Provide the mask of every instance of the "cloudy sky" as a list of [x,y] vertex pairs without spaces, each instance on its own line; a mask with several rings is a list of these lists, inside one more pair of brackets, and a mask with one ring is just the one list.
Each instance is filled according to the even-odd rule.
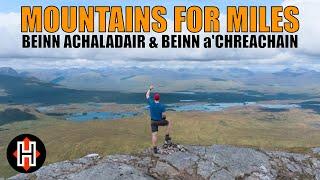
[[[46,68],[60,68],[83,67],[98,68],[108,66],[114,66],[119,67],[128,66],[151,67],[176,68],[210,67],[215,68],[234,67],[247,68],[251,70],[277,70],[285,68],[306,68],[320,70],[320,25],[317,21],[320,16],[316,8],[320,7],[320,0],[247,0],[203,1],[177,1],[172,1],[162,4],[163,1],[153,1],[147,0],[137,1],[129,0],[124,4],[114,0],[110,1],[103,0],[91,1],[80,0],[76,1],[59,0],[55,1],[25,0],[25,1],[12,0],[0,2],[0,67],[4,66],[8,66],[19,69]],[[299,20],[300,20],[299,45],[299,49],[194,49],[22,49],[21,44],[20,21],[20,5],[40,5],[44,6],[53,5],[58,6],[65,5],[81,5],[85,6],[92,5],[148,5],[152,6],[157,5],[166,5],[168,13],[167,17],[169,25],[168,29],[172,29],[172,16],[173,6],[178,5],[218,6],[221,11],[221,33],[225,32],[225,10],[227,5],[265,5],[269,7],[273,5],[294,5],[299,7],[300,11]]]

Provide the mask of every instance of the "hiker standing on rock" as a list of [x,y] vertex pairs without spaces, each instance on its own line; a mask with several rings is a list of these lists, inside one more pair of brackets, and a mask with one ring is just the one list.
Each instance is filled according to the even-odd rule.
[[157,145],[157,138],[158,126],[167,126],[165,138],[165,143],[171,143],[171,139],[169,135],[172,127],[172,122],[167,120],[166,119],[165,111],[165,107],[164,105],[160,103],[160,95],[159,93],[155,93],[153,98],[154,99],[150,98],[150,94],[154,87],[151,85],[146,93],[146,98],[148,102],[150,111],[151,122],[152,138],[152,142],[154,154],[158,152]]

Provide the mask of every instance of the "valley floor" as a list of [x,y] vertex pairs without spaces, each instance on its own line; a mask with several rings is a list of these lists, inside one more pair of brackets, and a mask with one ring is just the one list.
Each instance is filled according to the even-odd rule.
[[[168,112],[167,117],[173,120],[174,126],[172,135],[174,142],[181,144],[201,145],[224,144],[230,144],[238,146],[255,147],[271,150],[280,150],[293,152],[308,153],[312,147],[320,147],[320,115],[308,110],[296,109],[280,112],[264,112],[257,108],[248,106],[241,108],[233,108],[219,112]],[[46,164],[61,161],[68,159],[75,159],[91,153],[98,153],[103,156],[111,154],[128,153],[136,153],[150,146],[150,121],[146,110],[142,115],[120,120],[101,121],[97,120],[84,122],[76,122],[61,120],[41,114],[37,114],[39,120],[17,122],[0,126],[0,177],[7,177],[16,174],[9,166],[5,158],[6,148],[11,139],[22,133],[28,133],[33,134],[41,138],[46,145],[47,153]],[[164,129],[160,128],[160,141],[164,141]]]

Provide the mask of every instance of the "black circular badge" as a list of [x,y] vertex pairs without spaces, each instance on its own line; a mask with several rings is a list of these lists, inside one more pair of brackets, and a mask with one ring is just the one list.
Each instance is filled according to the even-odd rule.
[[42,166],[45,161],[46,157],[46,150],[44,145],[42,141],[37,137],[33,135],[29,134],[21,134],[13,139],[9,144],[7,148],[7,159],[10,165],[17,171],[21,173],[31,173],[37,170]]

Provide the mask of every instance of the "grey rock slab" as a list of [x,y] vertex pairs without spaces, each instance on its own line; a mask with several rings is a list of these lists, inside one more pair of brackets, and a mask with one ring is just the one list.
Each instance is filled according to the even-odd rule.
[[247,180],[270,180],[274,178],[270,178],[268,175],[262,174],[256,172],[252,173],[249,177],[246,177]]
[[214,162],[205,160],[200,160],[198,163],[198,167],[197,172],[200,176],[207,179],[208,178],[209,178],[212,173],[222,168],[219,168],[216,164],[215,166]]
[[261,170],[257,172],[253,172],[245,179],[252,180],[269,180],[276,179],[272,176],[269,175],[271,174],[269,174],[267,169],[263,166],[259,167],[260,169]]
[[320,170],[316,170],[315,173],[315,178],[316,180],[320,180]]
[[9,178],[9,180],[29,180],[31,177],[31,175],[25,174],[18,174],[14,176]]
[[128,163],[132,163],[141,159],[135,156],[127,155],[110,155],[108,156],[101,161],[102,163],[105,162],[113,162]]
[[311,161],[312,166],[317,169],[320,169],[320,160],[316,159],[317,158],[312,158]]
[[197,160],[198,162],[199,158],[197,155],[189,153],[190,152],[175,152],[175,153],[167,155],[160,155],[159,157],[159,161],[162,161],[167,163],[178,169],[180,171],[185,171],[189,173],[189,174],[193,174],[195,166],[197,165]]
[[202,157],[205,155],[206,151],[206,147],[204,146],[194,146],[188,145],[190,146],[186,146],[186,148],[188,151],[189,152],[193,154],[195,154]]
[[223,169],[219,171],[214,173],[213,174],[210,178],[210,180],[232,180],[236,178],[231,174],[231,173],[224,169]]
[[302,162],[310,158],[310,156],[308,155],[299,154],[295,153],[291,153],[283,152],[274,151],[272,152],[266,152],[267,154],[273,158],[284,159],[291,159],[296,162]]
[[317,166],[317,159],[313,158],[310,157],[312,156],[306,155],[293,153],[279,152],[269,152],[267,153],[279,163],[277,165],[279,169],[282,168],[287,168],[283,170],[285,171],[292,172],[292,173],[297,174],[304,175],[302,174],[313,175],[312,168],[312,166],[315,167]]
[[155,167],[150,170],[153,174],[155,174],[160,177],[164,177],[171,178],[169,177],[173,178],[173,177],[178,175],[179,173],[179,171],[178,171],[173,167],[166,163],[159,161],[158,161]]
[[320,156],[320,147],[315,147],[317,148],[313,148],[312,151],[314,154],[319,154]]
[[115,162],[116,163],[103,163],[90,168],[84,170],[78,173],[73,174],[69,174],[71,175],[65,177],[66,179],[83,180],[91,179],[100,180],[131,180],[142,179],[140,180],[154,179],[138,170],[134,167],[129,165]]
[[41,168],[37,171],[32,174],[19,174],[11,178],[12,179],[28,179],[32,178],[41,179],[52,179],[63,178],[65,175],[70,174],[81,171],[82,170],[90,166],[96,165],[94,164],[100,159],[100,155],[87,155],[85,157],[70,161],[65,161],[51,164],[47,166],[45,166]]
[[206,159],[210,159],[221,167],[227,168],[234,176],[238,176],[242,174],[250,174],[253,172],[257,172],[261,170],[259,167],[263,166],[269,171],[266,173],[270,174],[269,169],[270,171],[271,167],[269,160],[269,157],[265,154],[259,151],[253,149],[247,148],[237,148],[232,146],[218,145],[213,145],[215,146],[208,147],[205,156]]
[[295,172],[302,173],[302,171],[301,167],[300,167],[296,164],[295,164],[290,163],[286,164],[287,169],[292,172]]
[[152,163],[153,163],[151,158],[149,157],[144,157],[140,159],[135,162],[135,166],[137,166],[139,168],[148,168],[152,167]]

